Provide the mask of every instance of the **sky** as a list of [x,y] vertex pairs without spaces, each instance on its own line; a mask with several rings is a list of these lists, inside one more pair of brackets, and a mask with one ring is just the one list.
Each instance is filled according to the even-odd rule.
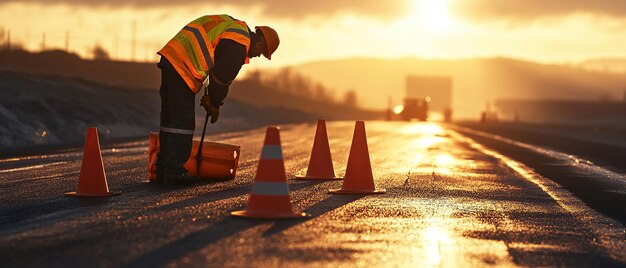
[[132,25],[136,25],[136,60],[157,60],[156,52],[188,22],[204,14],[228,14],[245,21],[252,27],[256,25],[269,25],[277,30],[281,38],[281,45],[270,61],[261,60],[257,66],[282,66],[318,60],[357,57],[397,58],[404,57],[439,58],[510,57],[546,63],[571,63],[593,58],[626,57],[626,1],[618,0],[372,0],[345,1],[329,0],[258,1],[246,0],[215,1],[194,0],[0,0],[0,42],[5,43],[9,32],[12,43],[20,43],[29,50],[40,50],[45,38],[45,48],[66,48],[85,57],[89,57],[94,46],[99,45],[109,52],[113,59],[128,60],[132,58]]

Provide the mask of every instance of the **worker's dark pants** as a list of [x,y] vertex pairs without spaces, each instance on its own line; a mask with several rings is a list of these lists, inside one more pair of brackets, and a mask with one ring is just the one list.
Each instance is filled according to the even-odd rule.
[[160,94],[161,98],[160,131],[160,149],[156,161],[157,171],[173,174],[180,174],[185,171],[183,166],[190,156],[195,122],[194,114],[195,94],[189,88],[185,82],[166,59],[163,56],[161,61],[158,65],[161,69],[161,81]]

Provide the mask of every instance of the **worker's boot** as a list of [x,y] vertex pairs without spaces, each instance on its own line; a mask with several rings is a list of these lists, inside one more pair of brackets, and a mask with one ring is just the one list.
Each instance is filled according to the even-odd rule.
[[156,178],[153,182],[153,183],[160,184],[164,184],[164,167],[161,165],[157,164],[155,174],[156,172]]
[[160,132],[159,135],[159,145],[160,149],[157,155],[155,166],[156,168],[155,172],[156,174],[156,178],[153,182],[157,184],[164,184],[164,179],[165,167],[164,163],[166,162],[165,157],[166,159],[166,154],[168,146],[168,133],[166,132]]
[[190,175],[188,171],[181,165],[179,167],[171,169],[165,169],[163,180],[165,185],[185,185],[196,184],[200,182],[200,177]]
[[164,172],[163,180],[165,185],[170,185],[193,184],[200,182],[199,177],[191,176],[184,167],[184,164],[188,159],[191,152],[192,140],[192,135],[185,135],[169,133],[168,132],[165,150],[163,152],[165,157],[163,162]]

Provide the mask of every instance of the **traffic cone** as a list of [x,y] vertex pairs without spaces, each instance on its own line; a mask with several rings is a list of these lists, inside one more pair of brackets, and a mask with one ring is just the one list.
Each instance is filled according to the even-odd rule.
[[386,192],[386,189],[376,189],[374,183],[367,142],[364,121],[357,121],[356,124],[347,165],[343,184],[341,189],[335,189],[329,190],[330,193],[339,194],[382,194]]
[[339,180],[344,179],[335,176],[330,150],[326,128],[325,120],[319,118],[310,159],[307,171],[306,176],[302,177],[303,176],[296,177],[297,179],[308,180]]
[[107,197],[121,194],[121,192],[113,192],[109,191],[100,149],[100,146],[96,127],[91,127],[87,129],[87,135],[85,143],[82,163],[76,192],[69,192],[64,194],[67,196],[72,196]]
[[309,217],[311,214],[293,212],[286,177],[280,142],[279,129],[276,127],[267,127],[264,144],[261,155],[261,158],[258,164],[257,171],[252,187],[252,191],[249,197],[247,209],[242,211],[232,211],[230,215],[250,218],[273,219],[294,218]]

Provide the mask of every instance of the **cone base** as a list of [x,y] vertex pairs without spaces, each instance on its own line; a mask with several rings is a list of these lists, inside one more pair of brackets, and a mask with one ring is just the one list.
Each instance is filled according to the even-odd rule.
[[107,197],[119,195],[123,192],[117,191],[112,191],[110,192],[98,194],[89,194],[73,192],[69,192],[65,193],[65,196],[72,197]]
[[331,189],[330,188],[329,193],[334,194],[361,194],[365,195],[370,194],[386,194],[386,189],[363,190],[351,189]]
[[342,180],[345,178],[341,177],[323,177],[305,176],[296,176],[296,179],[301,180]]
[[302,212],[303,213],[283,214],[258,213],[251,212],[244,210],[240,211],[235,211],[231,212],[232,216],[248,218],[267,219],[283,219],[302,218],[311,217],[311,214]]

